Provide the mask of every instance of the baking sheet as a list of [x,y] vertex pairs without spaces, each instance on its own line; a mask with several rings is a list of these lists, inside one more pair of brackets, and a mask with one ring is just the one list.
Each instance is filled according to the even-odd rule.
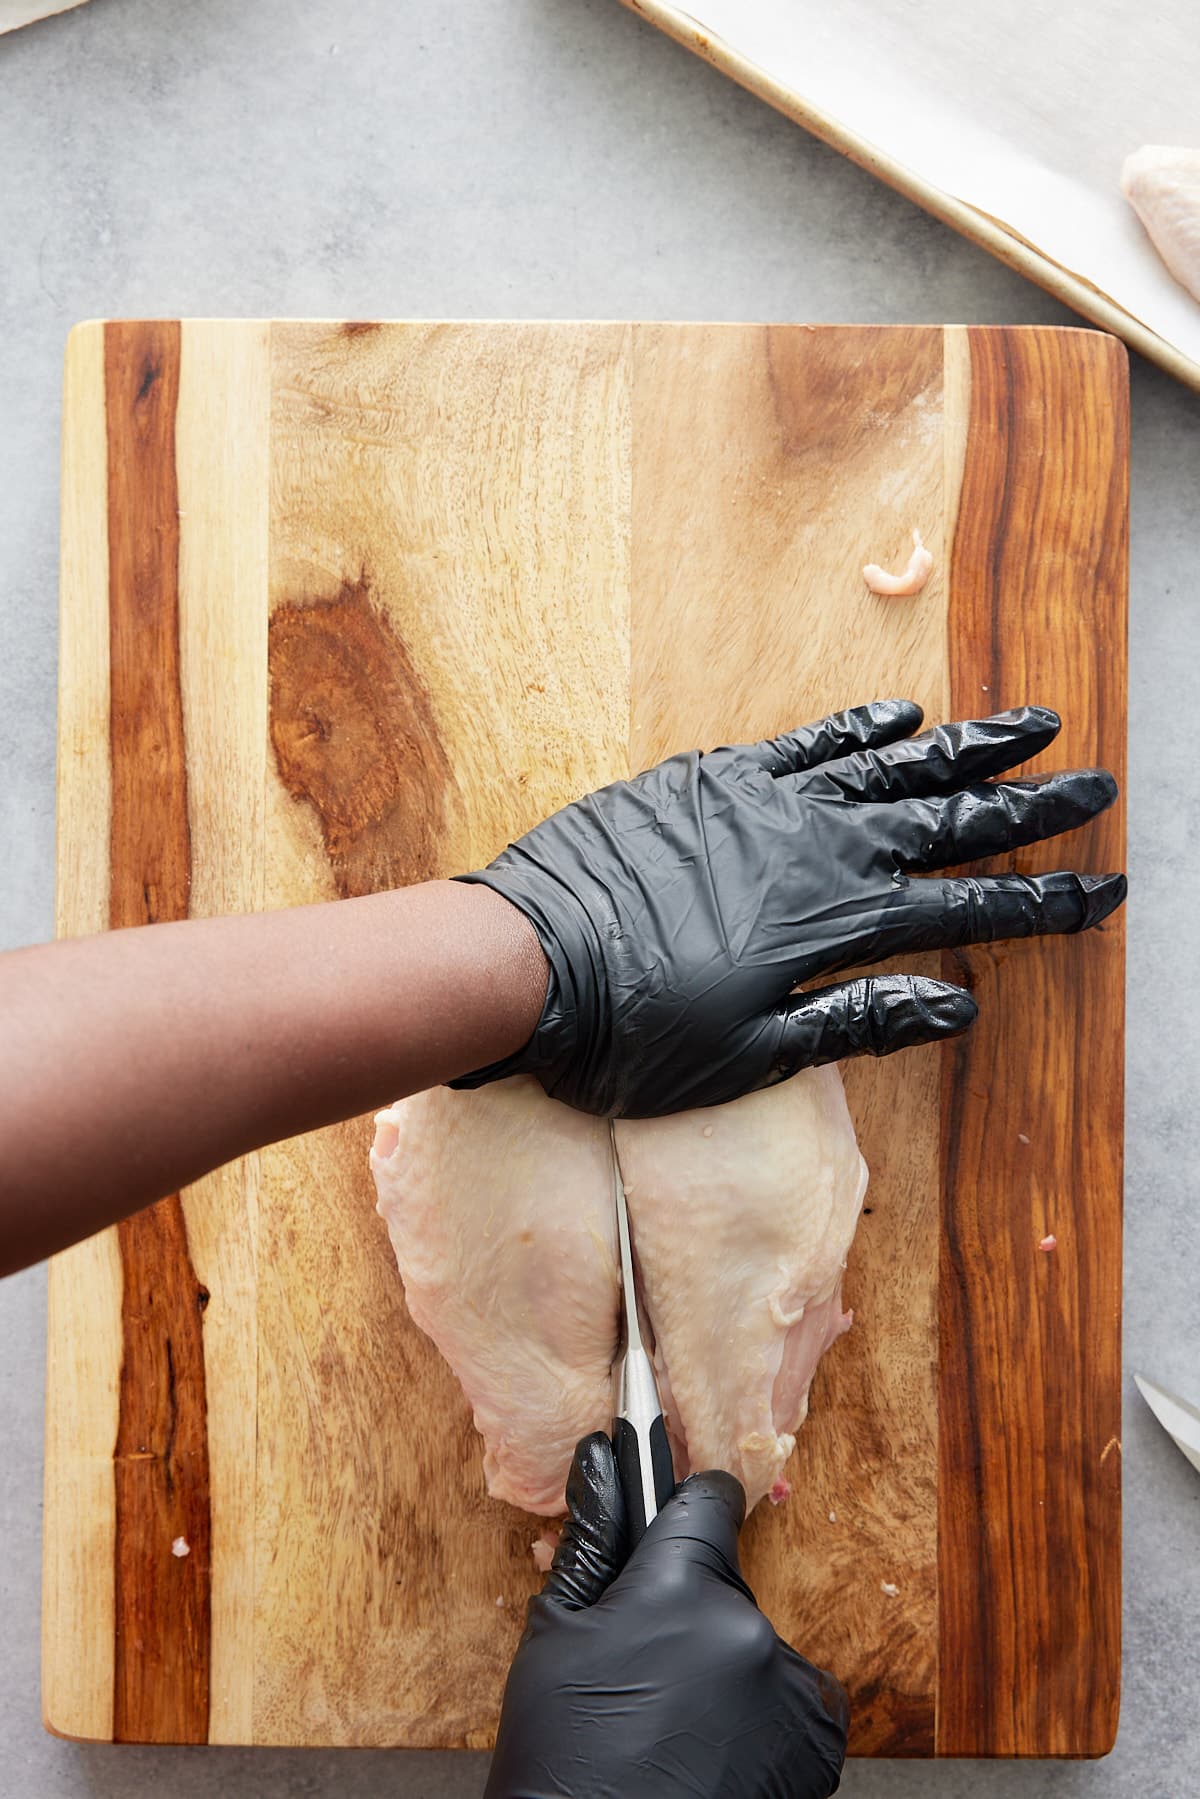
[[85,3],[85,0],[0,0],[0,35],[46,17],[68,10]]
[[[851,137],[908,172],[907,190],[936,189],[1110,301],[1177,353],[1166,364],[1200,385],[1200,305],[1169,275],[1119,188],[1124,155],[1145,143],[1200,145],[1200,21],[1185,0],[1157,7],[1116,0],[1055,7],[1042,0],[999,0],[987,9],[952,0],[744,0],[694,0],[689,10],[630,0],[637,10],[681,36],[720,64],[725,50],[764,73],[764,89],[774,84],[836,122]],[[1091,311],[1111,328],[1121,328],[1106,312]],[[1086,311],[1086,294],[1071,297]]]

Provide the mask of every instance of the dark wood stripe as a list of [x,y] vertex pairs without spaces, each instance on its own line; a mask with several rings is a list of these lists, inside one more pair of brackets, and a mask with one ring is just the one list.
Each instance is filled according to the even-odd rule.
[[[123,1278],[123,1350],[115,1463],[116,1522],[114,1739],[143,1742],[203,1742],[209,1730],[211,1528],[202,1317],[207,1297],[191,1265],[182,1206],[178,1194],[118,1226]],[[179,517],[174,445],[180,362],[180,329],[176,323],[120,323],[105,328],[105,367],[108,479],[112,801],[110,923],[115,928],[183,918],[188,912],[190,858],[180,665],[178,598]],[[172,1553],[179,1538],[188,1546],[186,1556]]]
[[[945,957],[945,975],[972,987],[982,1009],[977,1027],[947,1052],[943,1092],[939,1491],[939,1754],[954,1755],[1101,1755],[1116,1730],[1120,1671],[1120,1347],[1123,1040],[1123,919],[1080,937],[974,949]],[[966,465],[950,572],[951,709],[956,717],[1037,700],[1061,711],[1065,729],[1039,767],[1105,763],[1124,781],[1128,379],[1122,346],[1096,333],[1037,330],[971,332],[972,389]],[[1005,859],[1003,866],[1031,873],[1067,866],[1096,872],[1125,866],[1121,805],[1085,830]],[[1059,1246],[1047,1255],[1037,1246],[1050,1233]]]

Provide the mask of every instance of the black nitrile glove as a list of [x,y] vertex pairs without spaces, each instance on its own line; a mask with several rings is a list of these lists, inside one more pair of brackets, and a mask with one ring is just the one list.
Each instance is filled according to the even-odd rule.
[[530,1604],[528,1624],[510,1671],[485,1799],[825,1799],[837,1790],[846,1747],[847,1699],[837,1679],[813,1666],[778,1638],[740,1574],[737,1539],[744,1512],[744,1492],[734,1477],[721,1471],[694,1475],[681,1484],[626,1563],[624,1505],[609,1439],[597,1432],[579,1443],[566,1490],[570,1515],[545,1588]]
[[1081,931],[1106,917],[1125,897],[1123,874],[911,880],[908,876],[1002,853],[1080,825],[1114,801],[1117,785],[1104,770],[1079,771],[994,784],[988,780],[1046,748],[1060,728],[1053,711],[1026,708],[909,737],[923,715],[908,701],[863,706],[759,744],[677,755],[630,781],[616,783],[565,807],[465,880],[485,883],[520,909],[533,924],[552,969],[541,1022],[522,1052],[450,1084],[469,1087],[522,1071],[537,1075],[548,1094],[594,1114],[639,1118],[719,1103],[834,1059],[877,1054],[955,1034],[974,1021],[976,1005],[965,991],[944,982],[893,975],[850,981],[800,995],[792,989],[816,976],[901,954],[1041,933]]

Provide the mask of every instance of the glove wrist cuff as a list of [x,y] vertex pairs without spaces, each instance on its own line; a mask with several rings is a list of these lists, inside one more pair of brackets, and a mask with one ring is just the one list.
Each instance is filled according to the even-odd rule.
[[[540,1020],[528,1042],[512,1055],[446,1083],[454,1089],[471,1089],[521,1072],[537,1075],[548,1093],[572,1103],[578,1089],[593,1093],[597,1070],[603,1069],[611,1033],[601,944],[589,909],[557,881],[550,888],[561,902],[551,910],[546,903],[548,885],[545,870],[537,870],[537,881],[525,881],[519,868],[504,865],[453,877],[457,880],[487,886],[519,909],[532,925],[549,965],[547,991]],[[556,1091],[569,1074],[569,1088]]]

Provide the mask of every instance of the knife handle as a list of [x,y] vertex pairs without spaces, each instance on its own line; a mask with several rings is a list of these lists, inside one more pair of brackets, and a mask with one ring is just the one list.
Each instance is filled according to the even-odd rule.
[[673,1464],[663,1416],[659,1412],[642,1432],[628,1417],[620,1416],[614,1418],[612,1436],[615,1459],[626,1501],[630,1551],[634,1548],[645,1533],[648,1523],[645,1491],[647,1483],[653,1496],[653,1516],[664,1506],[675,1491]]

